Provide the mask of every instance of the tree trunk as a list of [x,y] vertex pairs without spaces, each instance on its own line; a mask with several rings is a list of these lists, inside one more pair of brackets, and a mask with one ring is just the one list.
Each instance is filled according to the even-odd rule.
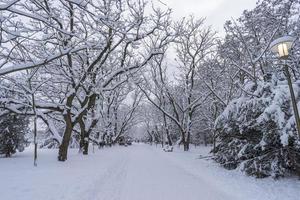
[[58,161],[65,161],[67,160],[67,156],[68,148],[72,133],[73,127],[71,120],[70,114],[69,116],[68,114],[64,117],[66,122],[66,127],[64,133],[62,142],[59,148],[58,159]]
[[187,134],[187,136],[183,143],[184,145],[184,151],[189,151],[190,137],[190,133],[189,132],[185,134]]
[[167,132],[167,141],[169,146],[170,146],[174,145],[172,143],[172,141],[168,130]]
[[207,146],[207,133],[204,133],[204,145]]
[[79,120],[80,130],[80,152],[84,153],[82,154],[84,155],[88,155],[89,141],[89,134],[85,129],[85,125],[83,120],[81,119]]
[[62,142],[59,148],[58,162],[59,161],[66,161],[67,159],[67,154],[69,143],[71,137],[72,129],[70,131],[69,128],[66,128],[63,138]]
[[83,153],[84,145],[84,134],[81,129],[80,136],[79,149],[80,154],[82,151]]
[[164,112],[163,117],[165,130],[166,132],[167,142],[169,146],[172,146],[172,141],[170,135],[168,126],[166,116]]
[[216,151],[216,130],[214,130],[213,135],[213,155],[215,155]]
[[84,140],[83,145],[84,143],[83,150],[83,155],[88,155],[89,145],[89,137],[90,133],[88,130],[88,132],[84,130]]
[[186,142],[186,140],[183,144],[184,148],[184,151],[188,151],[189,149],[189,143]]
[[83,154],[84,155],[88,155],[89,142],[88,137],[85,137],[84,143]]

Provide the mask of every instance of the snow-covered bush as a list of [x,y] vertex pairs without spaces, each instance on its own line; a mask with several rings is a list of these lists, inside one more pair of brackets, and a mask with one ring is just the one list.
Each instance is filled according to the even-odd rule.
[[8,115],[1,116],[0,119],[0,155],[4,155],[5,157],[9,157],[17,151],[22,152],[27,145],[29,144],[25,136],[28,131],[28,129],[29,119],[25,116],[19,116],[12,114],[6,114]]
[[[246,85],[245,92],[241,97],[234,100],[230,103],[216,121],[215,126],[218,132],[218,138],[219,143],[214,151],[216,155],[215,160],[228,169],[234,169],[239,168],[247,174],[261,178],[269,176],[276,177],[283,176],[290,172],[300,174],[300,139],[297,133],[295,123],[292,106],[291,106],[289,90],[286,81],[273,81],[267,82],[250,83]],[[300,81],[294,84],[294,89],[296,92],[296,96],[299,102]]]

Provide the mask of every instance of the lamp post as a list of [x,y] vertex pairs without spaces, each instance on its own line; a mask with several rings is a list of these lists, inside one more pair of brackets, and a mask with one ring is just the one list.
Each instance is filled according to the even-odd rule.
[[[284,60],[284,61],[288,59],[289,53],[290,50],[295,40],[296,39],[290,36],[283,36],[285,37],[281,37],[273,41],[270,45],[270,49],[272,52],[277,54],[279,58],[280,59]],[[293,88],[292,83],[291,77],[289,72],[289,68],[286,62],[285,61],[284,68],[284,72],[286,76],[288,83],[293,108],[296,124],[297,130],[300,138],[300,122],[299,113],[295,96]]]

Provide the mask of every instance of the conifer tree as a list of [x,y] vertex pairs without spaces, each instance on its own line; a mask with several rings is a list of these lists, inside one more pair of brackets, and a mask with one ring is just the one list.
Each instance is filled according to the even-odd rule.
[[28,117],[24,116],[20,116],[13,114],[7,114],[9,115],[1,116],[0,119],[0,155],[4,155],[5,157],[9,157],[13,154],[17,152],[17,151],[22,152],[24,149],[28,144],[28,142],[25,136],[28,131],[28,127],[29,121]]

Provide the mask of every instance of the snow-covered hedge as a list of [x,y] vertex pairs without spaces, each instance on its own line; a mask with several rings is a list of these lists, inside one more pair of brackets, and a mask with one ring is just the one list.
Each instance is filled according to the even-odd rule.
[[[215,160],[228,169],[234,169],[239,168],[247,174],[261,178],[269,176],[276,177],[283,176],[291,172],[300,174],[300,140],[298,135],[296,129],[292,106],[291,106],[289,89],[286,81],[273,81],[267,82],[249,83],[245,89],[245,93],[239,98],[232,101],[218,118],[215,125],[218,132],[218,144],[215,150],[216,155]],[[300,82],[295,82],[294,88],[298,102],[300,94]]]

